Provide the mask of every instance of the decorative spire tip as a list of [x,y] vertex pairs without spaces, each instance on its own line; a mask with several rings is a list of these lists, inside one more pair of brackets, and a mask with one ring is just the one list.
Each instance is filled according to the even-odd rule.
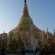
[[24,0],[25,5],[26,4],[26,0]]

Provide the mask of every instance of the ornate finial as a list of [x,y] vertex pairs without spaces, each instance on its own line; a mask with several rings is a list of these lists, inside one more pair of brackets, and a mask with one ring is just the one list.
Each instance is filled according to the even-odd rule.
[[26,4],[26,0],[24,0],[25,5]]
[[47,27],[46,32],[48,32],[48,28]]
[[4,31],[3,29],[3,33],[4,35]]
[[55,34],[55,29],[54,32]]
[[27,4],[26,1],[28,0],[24,0],[24,5],[23,12],[23,16],[28,16],[29,15],[28,12]]

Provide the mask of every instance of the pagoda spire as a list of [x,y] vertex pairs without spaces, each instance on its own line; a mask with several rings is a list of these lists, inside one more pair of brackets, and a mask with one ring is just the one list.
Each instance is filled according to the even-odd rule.
[[[27,25],[28,23],[29,25],[34,23],[33,22],[29,14],[27,4],[27,0],[24,0],[24,6],[23,11],[20,22],[19,21],[18,27],[20,27],[23,25]],[[24,27],[22,27],[22,28],[23,28]]]
[[27,4],[27,0],[24,0],[24,4],[23,13],[22,17],[23,15],[24,17],[29,15],[28,12]]

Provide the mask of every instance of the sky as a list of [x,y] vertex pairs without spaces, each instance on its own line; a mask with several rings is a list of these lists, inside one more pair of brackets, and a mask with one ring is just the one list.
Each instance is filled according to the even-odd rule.
[[[55,28],[55,0],[27,0],[27,2],[29,14],[31,17],[33,21],[36,26],[37,27],[42,30],[46,31],[47,27],[49,31],[52,32],[53,32],[53,31]],[[14,28],[14,26],[15,28],[17,24],[18,24],[20,20],[20,18],[22,15],[23,8],[24,4],[24,0],[0,0],[0,33],[3,33],[3,31],[8,33],[8,32]]]

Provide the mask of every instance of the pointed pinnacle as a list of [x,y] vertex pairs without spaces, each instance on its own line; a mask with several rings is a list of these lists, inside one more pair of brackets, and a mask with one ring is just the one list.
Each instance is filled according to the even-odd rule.
[[26,0],[24,0],[25,5],[26,4]]

